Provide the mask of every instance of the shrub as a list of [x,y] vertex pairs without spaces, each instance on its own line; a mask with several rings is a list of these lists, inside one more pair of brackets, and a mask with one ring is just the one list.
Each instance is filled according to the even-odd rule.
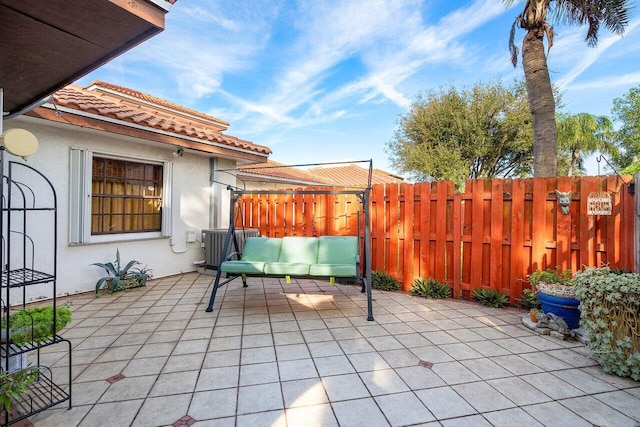
[[636,381],[640,380],[640,275],[633,273],[615,272],[606,267],[600,268],[588,268],[577,273],[574,278],[576,297],[580,302],[581,318],[580,323],[589,336],[588,346],[592,350],[593,356],[600,364],[606,372],[625,377],[630,377]]
[[410,293],[426,298],[438,299],[441,298],[448,298],[451,294],[451,290],[449,286],[435,279],[430,278],[424,279],[419,277],[412,285],[410,289]]
[[529,282],[535,289],[538,283],[557,284],[570,286],[573,284],[571,274],[571,270],[560,270],[560,266],[556,266],[556,269],[548,268],[545,270],[538,270],[533,272],[529,277]]
[[[27,307],[10,315],[9,318],[9,330],[11,342],[19,346],[31,342],[40,342],[45,341],[52,336],[53,318],[53,306],[46,306],[44,307]],[[67,305],[56,309],[56,324],[55,331],[56,333],[63,329],[72,319],[71,312]],[[1,327],[3,328],[7,327],[3,319]]]
[[497,308],[501,308],[508,304],[508,297],[502,294],[498,291],[494,289],[479,288],[472,291],[473,297],[481,303],[486,306]]
[[390,291],[400,290],[400,285],[398,281],[391,275],[383,271],[377,270],[372,271],[371,278],[372,289]]
[[541,309],[541,304],[535,291],[531,289],[526,288],[522,290],[520,301],[522,306],[528,309]]

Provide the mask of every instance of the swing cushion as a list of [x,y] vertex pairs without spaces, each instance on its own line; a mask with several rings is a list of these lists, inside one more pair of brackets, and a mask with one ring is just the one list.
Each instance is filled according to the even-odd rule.
[[309,275],[309,269],[310,265],[316,262],[318,254],[318,238],[312,237],[298,237],[293,236],[282,238],[282,244],[279,256],[276,262],[267,262],[264,272],[267,274],[280,275]]
[[356,236],[319,236],[318,257],[317,262],[312,264],[310,268],[309,274],[313,276],[356,277],[356,268],[358,253],[358,241]]
[[221,264],[221,271],[231,273],[259,274],[263,274],[267,263],[277,261],[279,256],[282,243],[282,238],[251,237],[246,240],[243,250],[241,260],[226,261]]
[[220,267],[222,272],[236,274],[300,276],[349,277],[356,277],[358,260],[358,238],[354,236],[336,236],[306,237],[291,236],[280,238],[256,237],[248,238],[244,246],[241,260],[224,261]]

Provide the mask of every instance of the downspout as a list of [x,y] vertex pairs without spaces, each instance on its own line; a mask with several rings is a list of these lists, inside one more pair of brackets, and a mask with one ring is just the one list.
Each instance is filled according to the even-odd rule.
[[221,189],[219,185],[216,185],[216,182],[219,182],[218,163],[218,158],[210,158],[210,180],[209,203],[209,222],[210,228],[215,228],[219,226],[220,222],[218,205],[221,195]]

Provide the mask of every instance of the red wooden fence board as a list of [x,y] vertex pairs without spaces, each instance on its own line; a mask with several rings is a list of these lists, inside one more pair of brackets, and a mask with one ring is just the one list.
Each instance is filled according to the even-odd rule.
[[493,180],[491,183],[491,199],[490,222],[490,252],[489,275],[489,286],[502,290],[504,286],[502,280],[502,260],[503,232],[502,228],[504,203],[503,198],[503,180]]
[[510,244],[509,248],[511,253],[511,272],[509,284],[515,292],[511,293],[512,303],[514,297],[519,297],[523,286],[522,282],[526,276],[524,265],[525,250],[524,247],[524,206],[525,184],[524,180],[511,180],[511,217]]
[[447,182],[443,181],[436,182],[436,201],[435,234],[435,245],[437,249],[434,254],[435,268],[435,279],[442,281],[449,279],[445,277],[445,267],[446,235],[446,218]]
[[404,237],[403,252],[402,256],[403,260],[403,289],[408,292],[414,277],[416,277],[418,273],[415,268],[413,252],[414,252],[414,203],[414,185],[402,184],[402,186],[404,197],[404,214],[402,220],[402,224],[404,232]]
[[482,179],[474,181],[470,181],[471,185],[467,186],[471,191],[472,195],[471,206],[471,213],[472,217],[471,228],[471,259],[470,282],[471,290],[480,288],[482,284],[482,277],[484,269],[483,262],[483,247],[484,229],[483,204],[484,192]]
[[427,278],[431,277],[433,273],[430,267],[431,252],[430,251],[430,232],[431,226],[430,205],[431,207],[430,199],[431,183],[419,183],[417,186],[419,190],[420,204],[419,216],[416,222],[420,235],[420,269],[419,276],[423,278]]

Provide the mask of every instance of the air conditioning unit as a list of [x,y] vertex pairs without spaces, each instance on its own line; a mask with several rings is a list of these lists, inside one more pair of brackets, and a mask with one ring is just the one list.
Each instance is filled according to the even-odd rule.
[[[202,240],[205,252],[205,268],[210,269],[216,269],[218,268],[224,246],[225,239],[229,229],[206,229],[202,231]],[[239,251],[242,252],[246,238],[253,237],[259,237],[259,230],[255,229],[235,229],[235,235],[238,243]],[[234,252],[235,250],[233,243],[233,240],[231,240],[225,257]]]

